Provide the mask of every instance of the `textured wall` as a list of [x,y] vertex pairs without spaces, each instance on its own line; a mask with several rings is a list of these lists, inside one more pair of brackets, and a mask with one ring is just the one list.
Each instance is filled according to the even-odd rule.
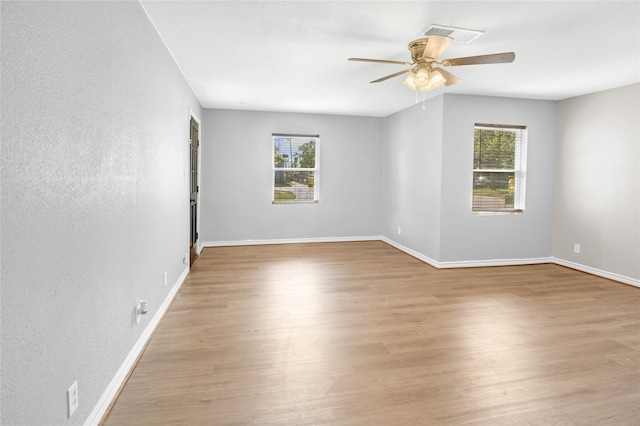
[[[615,89],[561,101],[559,105],[559,133],[556,200],[555,205],[555,230],[553,252],[555,257],[593,268],[640,280],[640,84]],[[574,253],[574,246],[577,242],[581,247],[580,253]]]
[[[156,310],[185,268],[181,258],[188,249],[189,227],[188,182],[183,173],[188,166],[188,109],[200,112],[199,105],[138,2],[2,2],[2,66],[1,256],[2,425],[54,425],[83,423]],[[78,379],[80,407],[71,420],[67,420],[66,389]],[[138,326],[134,326],[134,306],[142,297],[149,300],[150,315]],[[162,285],[166,270],[170,286]]]
[[[382,119],[369,117],[223,110],[205,110],[203,118],[201,232],[200,237],[203,242],[372,236],[379,236],[381,232],[381,173]],[[275,133],[320,134],[320,154],[319,203],[272,205],[272,166],[273,152],[271,134]]]

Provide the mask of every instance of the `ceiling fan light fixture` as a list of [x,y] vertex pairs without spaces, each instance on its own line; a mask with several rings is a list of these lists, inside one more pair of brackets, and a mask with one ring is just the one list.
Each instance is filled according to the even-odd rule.
[[429,73],[429,78],[427,84],[421,85],[417,85],[417,89],[424,92],[435,89],[445,84],[446,80],[444,76],[437,70],[431,70]]
[[424,87],[428,85],[429,85],[429,80],[430,78],[428,69],[424,68],[421,67],[416,73],[415,81],[414,82],[417,87]]
[[441,86],[446,83],[446,80],[441,73],[437,70],[433,70],[430,74],[429,86],[432,88],[436,88]]
[[415,90],[417,87],[415,83],[416,74],[413,72],[411,72],[411,73],[403,82],[404,85],[413,90]]

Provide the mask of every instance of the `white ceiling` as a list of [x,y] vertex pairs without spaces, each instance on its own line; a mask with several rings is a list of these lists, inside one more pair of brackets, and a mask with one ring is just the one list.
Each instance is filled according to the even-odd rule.
[[514,51],[516,56],[514,63],[450,67],[446,69],[463,80],[456,85],[427,92],[427,98],[444,93],[454,93],[557,100],[640,82],[640,1],[264,1],[142,1],[142,4],[204,108],[302,112],[355,115],[384,116],[414,105],[415,93],[404,86],[400,76],[374,85],[368,81],[405,69],[400,65],[348,62],[347,57],[358,57],[410,61],[407,44],[431,24],[482,30],[485,34],[469,44],[453,42],[440,59]]

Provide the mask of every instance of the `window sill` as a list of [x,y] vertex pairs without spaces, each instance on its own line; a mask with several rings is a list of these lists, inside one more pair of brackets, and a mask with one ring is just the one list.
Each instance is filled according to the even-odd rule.
[[519,209],[515,209],[513,210],[490,210],[476,211],[472,211],[472,215],[477,216],[482,216],[503,215],[514,215],[523,214],[524,212],[523,210]]
[[318,200],[311,200],[307,201],[272,201],[272,204],[276,205],[281,204],[293,205],[298,204],[314,204],[318,203]]

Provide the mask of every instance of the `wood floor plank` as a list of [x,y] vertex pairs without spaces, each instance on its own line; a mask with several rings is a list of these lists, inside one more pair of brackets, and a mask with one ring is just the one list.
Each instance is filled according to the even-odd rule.
[[105,421],[105,425],[567,425],[640,425],[640,289],[552,264],[438,270],[379,241],[206,248],[199,257]]

